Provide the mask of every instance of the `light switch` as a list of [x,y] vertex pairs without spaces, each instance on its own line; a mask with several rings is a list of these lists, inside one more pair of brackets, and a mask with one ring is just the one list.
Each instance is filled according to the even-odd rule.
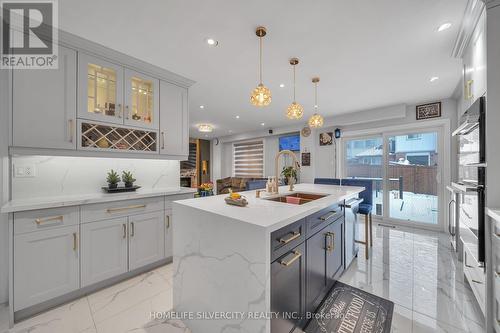
[[36,177],[36,170],[35,165],[15,165],[14,168],[14,177],[17,178],[31,178]]

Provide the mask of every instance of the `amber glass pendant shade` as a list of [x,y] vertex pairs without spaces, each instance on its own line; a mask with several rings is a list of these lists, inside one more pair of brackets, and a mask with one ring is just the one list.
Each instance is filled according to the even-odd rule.
[[259,76],[260,82],[258,86],[252,91],[250,99],[251,104],[257,107],[262,107],[270,105],[272,99],[272,95],[270,89],[265,86],[262,81],[262,38],[266,35],[267,31],[266,31],[265,27],[257,27],[256,34],[259,38]]

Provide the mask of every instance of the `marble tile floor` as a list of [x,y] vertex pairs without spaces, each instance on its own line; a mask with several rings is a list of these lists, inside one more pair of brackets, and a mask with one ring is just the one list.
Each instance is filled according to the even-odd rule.
[[[376,226],[374,230],[374,244],[370,260],[365,260],[361,254],[342,276],[341,281],[379,296],[392,300],[395,304],[392,326],[392,332],[454,332],[484,332],[484,320],[468,285],[464,283],[462,268],[453,254],[446,234],[399,227],[395,229]],[[8,328],[7,307],[0,307],[0,333],[109,333],[131,332],[144,333],[173,333],[190,332],[181,322],[173,321],[167,322],[151,319],[150,311],[169,311],[172,307],[172,286],[171,265],[167,265],[146,273],[19,323],[12,329]],[[360,254],[365,253],[360,246]]]

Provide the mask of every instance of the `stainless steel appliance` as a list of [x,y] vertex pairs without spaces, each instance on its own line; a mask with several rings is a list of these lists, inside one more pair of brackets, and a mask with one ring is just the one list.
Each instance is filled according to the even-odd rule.
[[453,188],[460,192],[460,196],[458,212],[460,240],[472,255],[478,266],[484,267],[485,259],[485,181],[486,177],[485,114],[486,102],[485,97],[481,97],[465,112],[461,119],[461,124],[453,133],[454,136],[459,136],[459,153],[458,182],[453,184]]

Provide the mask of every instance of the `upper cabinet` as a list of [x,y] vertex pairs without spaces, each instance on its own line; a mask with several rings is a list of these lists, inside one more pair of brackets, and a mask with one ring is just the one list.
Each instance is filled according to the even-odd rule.
[[188,90],[184,88],[162,81],[160,84],[160,154],[178,156],[188,157],[189,153],[189,129],[188,106]]
[[84,119],[94,120],[116,124],[123,124],[123,67],[79,52],[79,66],[78,117]]
[[159,124],[159,80],[155,79],[144,74],[127,69],[125,69],[124,106],[124,121],[125,125],[148,128],[153,129],[157,129]]
[[77,51],[64,47],[59,48],[59,68],[55,70],[14,70],[12,78],[12,102],[13,146],[22,147],[58,149],[76,149],[76,120],[77,98],[76,93]]
[[59,68],[54,70],[13,70],[11,85],[12,93],[10,154],[37,154],[37,149],[44,149],[40,154],[59,154],[112,157],[121,152],[121,157],[177,159],[187,159],[189,142],[188,105],[188,88],[194,82],[176,74],[64,32],[60,32],[59,41],[65,46],[59,45]]
[[480,97],[486,94],[487,87],[486,66],[487,66],[486,57],[486,17],[485,12],[481,15],[469,42],[468,47],[464,50],[463,59],[464,68],[463,71],[463,80],[464,88],[462,104],[462,112],[464,112]]

